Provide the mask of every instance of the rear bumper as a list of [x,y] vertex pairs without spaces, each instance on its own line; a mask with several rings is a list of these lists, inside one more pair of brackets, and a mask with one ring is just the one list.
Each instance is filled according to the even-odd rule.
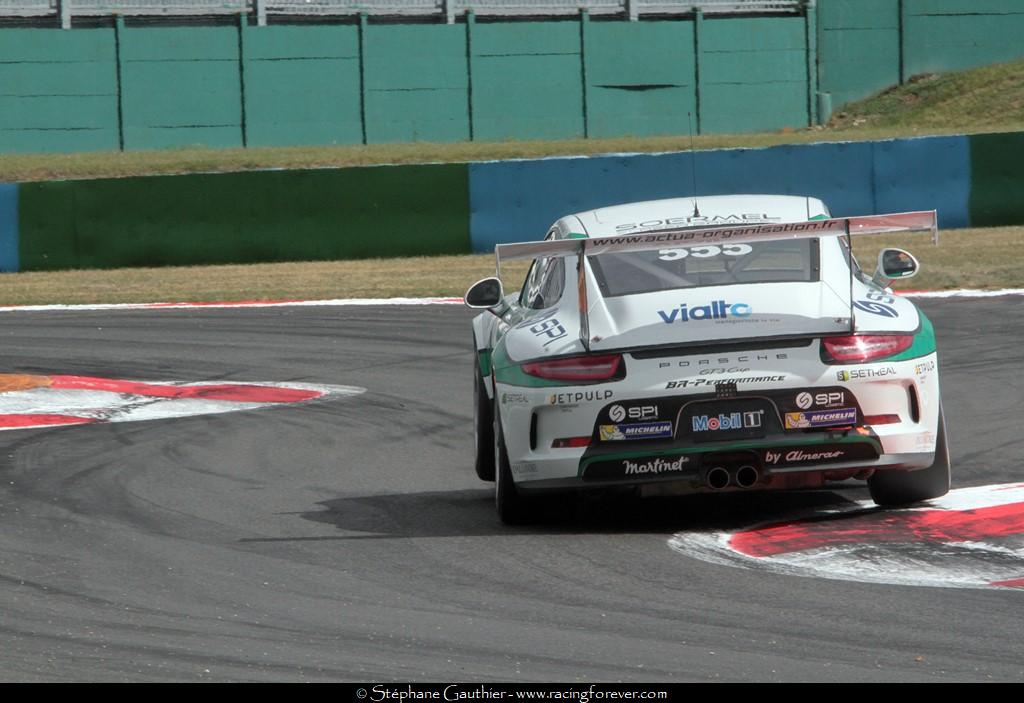
[[[763,446],[730,451],[683,451],[669,455],[640,455],[597,461],[581,462],[581,457],[522,462],[514,465],[516,487],[526,493],[557,491],[571,491],[623,487],[672,486],[671,493],[693,493],[735,490],[778,490],[821,486],[827,481],[866,477],[875,471],[911,471],[927,468],[934,463],[934,452],[878,453],[874,457],[824,463],[796,463],[784,466],[772,466],[764,461],[765,452],[793,453],[802,451],[802,456],[813,456],[816,451],[827,452],[838,445],[807,445],[801,448],[767,444]],[[589,470],[594,467],[613,466],[617,463],[647,469],[647,474],[626,476],[596,476]],[[728,485],[716,488],[710,487],[708,475],[714,468],[724,468],[731,478]],[[752,485],[740,485],[736,478],[737,470],[743,466],[755,468],[757,479]],[[866,452],[869,446],[879,448],[877,441],[860,443]]]

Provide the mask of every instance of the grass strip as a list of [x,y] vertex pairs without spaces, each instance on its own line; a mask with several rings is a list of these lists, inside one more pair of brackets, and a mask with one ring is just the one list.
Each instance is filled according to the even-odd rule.
[[[12,273],[0,275],[0,305],[171,302],[214,302],[218,301],[461,296],[474,281],[494,273],[494,255],[470,255],[318,262],[212,266]],[[922,262],[922,274],[901,284],[903,288],[930,289],[1024,287],[1019,244],[1024,234],[1024,227],[994,228],[941,231],[940,247],[931,246],[930,235],[920,234],[855,238],[855,254],[865,269],[873,271],[879,249],[889,245],[908,249]],[[530,262],[508,262],[502,269],[506,291],[520,288]]]

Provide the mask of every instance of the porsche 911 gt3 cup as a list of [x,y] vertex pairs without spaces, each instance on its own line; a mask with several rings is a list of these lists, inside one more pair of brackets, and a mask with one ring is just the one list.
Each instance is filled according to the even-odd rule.
[[850,236],[937,230],[934,211],[833,219],[822,202],[808,197],[743,195],[675,199],[620,205],[564,217],[552,226],[545,241],[497,246],[498,265],[508,259],[534,259],[521,292],[505,296],[498,278],[483,279],[466,292],[468,306],[488,310],[473,320],[477,475],[496,482],[497,512],[508,523],[529,519],[533,497],[544,493],[628,487],[647,495],[817,487],[833,480],[866,479],[874,501],[883,505],[912,503],[946,494],[949,487],[949,460],[940,400],[935,337],[931,323],[908,299],[894,295],[887,284],[916,274],[919,263],[903,249],[883,249],[874,275],[864,274],[851,254]]

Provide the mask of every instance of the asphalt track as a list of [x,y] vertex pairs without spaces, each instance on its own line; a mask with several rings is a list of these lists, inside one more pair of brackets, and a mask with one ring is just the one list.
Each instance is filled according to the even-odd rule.
[[[489,484],[477,482],[471,466],[469,311],[457,306],[12,313],[0,317],[2,371],[204,381],[289,381],[363,386],[366,394],[297,406],[170,420],[6,432],[0,435],[0,680],[344,680],[365,683],[412,680],[670,681],[723,680],[875,681],[1024,679],[1024,594],[1020,590],[923,588],[796,577],[733,568],[690,559],[667,547],[673,533],[766,521],[791,509],[866,497],[866,491],[704,497],[641,503],[629,500],[584,502],[536,527],[510,529],[497,523]],[[922,300],[939,333],[941,378],[957,488],[1021,480],[1024,305],[1011,298]]]

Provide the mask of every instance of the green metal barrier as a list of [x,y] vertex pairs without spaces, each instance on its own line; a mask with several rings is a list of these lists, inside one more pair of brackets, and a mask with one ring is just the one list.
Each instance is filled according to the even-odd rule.
[[369,23],[249,26],[239,22],[209,26],[136,26],[117,19],[113,27],[60,29],[0,28],[0,152],[142,149],[190,146],[254,146],[638,136],[685,134],[692,126],[695,133],[750,132],[805,127],[818,121],[819,105],[825,112],[923,72],[965,68],[1024,56],[1024,4],[1017,0],[820,0],[801,15],[688,17],[634,22],[592,18],[585,13],[564,20],[477,22],[470,13],[457,24]]
[[970,221],[972,226],[1018,225],[1024,223],[1024,198],[1020,197],[1024,189],[1024,143],[1024,133],[976,134],[970,137],[971,169]]
[[472,84],[473,133],[476,140],[486,141],[517,139],[558,139],[579,138],[585,135],[583,102],[580,22],[575,21],[557,22],[471,23],[469,35]]
[[457,25],[365,25],[363,29],[366,139],[369,143],[422,141],[465,141],[470,139],[466,37],[466,27]]
[[900,79],[900,22],[899,3],[888,0],[821,0],[818,5],[818,91],[830,95],[831,105],[835,109],[848,102],[860,99],[886,87],[897,84]]
[[239,52],[239,31],[237,27],[158,27],[126,28],[118,21],[124,145],[126,149],[148,149],[201,144],[211,146],[243,146]]
[[245,120],[248,146],[279,146],[359,143],[363,141],[360,95],[360,61],[359,28],[351,25],[319,25],[301,26],[274,25],[260,28],[244,28],[242,36],[244,60]]
[[38,270],[344,259],[378,257],[469,253],[468,170],[465,164],[295,171],[275,171],[31,183],[20,186],[20,267],[22,271]]
[[63,152],[119,149],[117,62],[113,29],[84,29],[63,32],[59,30],[26,28],[0,30],[0,152]]
[[584,21],[584,42],[587,136],[600,138],[626,135],[645,136],[687,134],[691,127],[697,129],[696,70],[693,21],[609,22]]

